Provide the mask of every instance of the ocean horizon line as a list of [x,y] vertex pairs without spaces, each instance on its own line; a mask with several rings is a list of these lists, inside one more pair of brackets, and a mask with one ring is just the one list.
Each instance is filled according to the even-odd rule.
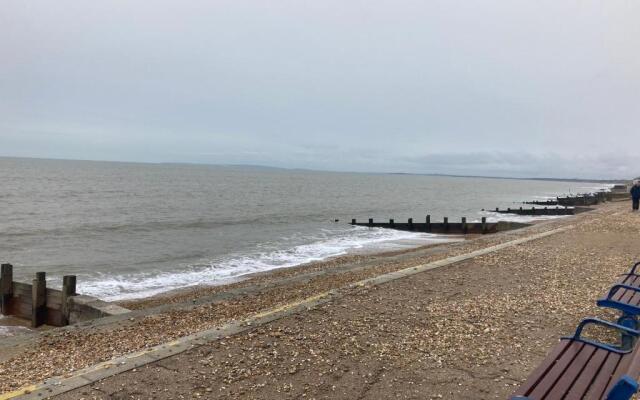
[[107,163],[145,165],[165,165],[188,166],[204,166],[226,168],[235,168],[251,170],[280,171],[291,171],[352,174],[377,175],[396,175],[462,178],[491,179],[518,180],[546,181],[567,182],[579,182],[612,183],[610,184],[629,182],[633,178],[618,178],[604,179],[600,178],[558,177],[549,177],[545,176],[533,177],[488,175],[461,174],[449,173],[440,173],[436,172],[430,173],[409,172],[397,171],[365,171],[333,170],[308,168],[290,167],[282,167],[259,164],[233,163],[180,162],[166,161],[155,162],[151,161],[114,160],[96,159],[54,158],[48,157],[14,156],[6,156],[0,155],[0,159],[17,160],[31,160],[75,162]]

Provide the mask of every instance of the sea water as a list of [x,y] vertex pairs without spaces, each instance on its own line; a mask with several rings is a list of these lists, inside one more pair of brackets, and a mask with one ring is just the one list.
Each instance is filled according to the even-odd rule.
[[79,292],[110,300],[144,297],[179,288],[202,284],[213,285],[234,281],[252,273],[317,261],[357,251],[402,248],[411,245],[434,243],[451,238],[428,234],[349,226],[350,218],[401,221],[411,217],[418,223],[429,213],[435,223],[447,215],[452,223],[464,215],[470,222],[486,216],[491,220],[502,219],[529,221],[533,218],[495,214],[480,210],[520,206],[522,201],[548,198],[573,193],[596,191],[608,185],[570,182],[430,176],[420,175],[342,173],[245,167],[168,164],[147,164],[0,158],[0,261],[13,263],[15,280],[29,280],[36,271],[46,271],[53,287],[59,285],[63,274],[77,274]]

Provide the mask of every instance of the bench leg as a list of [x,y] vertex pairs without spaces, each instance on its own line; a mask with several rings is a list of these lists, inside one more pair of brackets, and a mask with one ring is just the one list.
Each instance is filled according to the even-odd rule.
[[638,391],[639,385],[634,379],[627,375],[623,375],[614,386],[608,394],[606,400],[628,400]]
[[[625,313],[618,319],[617,324],[636,330],[638,326],[637,316]],[[621,348],[624,350],[629,350],[633,348],[635,344],[636,337],[628,333],[622,332],[621,335]]]

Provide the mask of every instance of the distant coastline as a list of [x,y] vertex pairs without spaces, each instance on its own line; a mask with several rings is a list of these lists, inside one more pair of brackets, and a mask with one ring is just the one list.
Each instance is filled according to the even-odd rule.
[[256,171],[262,170],[267,171],[293,171],[310,172],[333,173],[362,174],[385,175],[422,176],[461,178],[492,179],[519,180],[545,181],[562,182],[576,182],[609,183],[613,184],[630,182],[631,178],[594,179],[590,178],[573,178],[531,177],[484,175],[432,173],[390,172],[371,171],[367,172],[346,170],[342,171],[305,168],[289,168],[264,165],[212,163],[186,162],[151,162],[137,161],[115,160],[98,160],[36,157],[26,157],[4,156],[0,155],[0,160],[4,159],[13,160],[34,160],[80,162],[111,163],[128,164],[157,165],[194,166],[206,166],[224,168],[233,168]]
[[430,174],[410,173],[388,173],[392,175],[406,175],[429,176],[435,176],[459,178],[469,178],[492,179],[524,180],[542,181],[565,182],[595,183],[609,183],[613,184],[620,183],[626,183],[631,179],[624,179],[620,178],[614,179],[600,179],[578,178],[560,178],[538,177],[514,177],[496,176],[474,175],[446,174],[428,173]]

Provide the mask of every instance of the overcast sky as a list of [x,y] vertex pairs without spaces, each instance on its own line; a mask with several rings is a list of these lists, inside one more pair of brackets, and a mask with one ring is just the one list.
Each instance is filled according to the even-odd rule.
[[166,162],[237,163],[334,170],[579,177],[624,177],[640,174],[640,1],[590,1],[456,1],[350,0],[231,1],[66,1],[3,0],[0,4],[0,155],[9,156]]

